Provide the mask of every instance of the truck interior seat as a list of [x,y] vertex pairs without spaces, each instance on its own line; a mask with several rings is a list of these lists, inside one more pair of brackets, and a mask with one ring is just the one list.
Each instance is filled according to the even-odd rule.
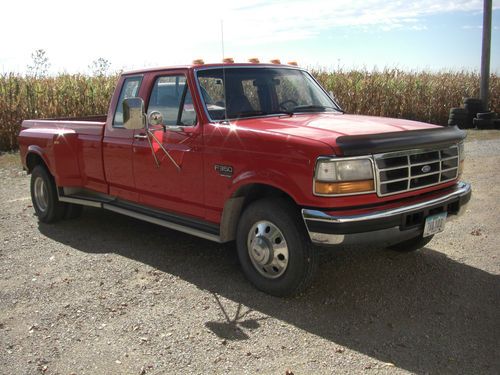
[[245,95],[236,95],[231,97],[228,97],[227,104],[228,117],[234,117],[241,113],[255,111],[248,99]]

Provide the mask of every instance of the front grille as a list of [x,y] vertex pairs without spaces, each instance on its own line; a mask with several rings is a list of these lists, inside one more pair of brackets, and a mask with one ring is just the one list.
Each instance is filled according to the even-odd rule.
[[385,196],[419,189],[435,185],[456,179],[458,175],[459,159],[459,153],[457,144],[449,147],[437,149],[423,149],[394,152],[374,155],[377,177],[377,192],[379,196]]

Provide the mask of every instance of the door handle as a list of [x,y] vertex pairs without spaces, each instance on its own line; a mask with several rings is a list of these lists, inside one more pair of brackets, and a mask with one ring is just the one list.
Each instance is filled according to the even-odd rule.
[[137,139],[141,139],[143,140],[148,138],[147,134],[138,134],[134,135],[134,138]]

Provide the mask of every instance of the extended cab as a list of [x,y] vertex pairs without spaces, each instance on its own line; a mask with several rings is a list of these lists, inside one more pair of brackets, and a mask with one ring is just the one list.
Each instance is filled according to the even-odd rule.
[[406,120],[344,114],[336,102],[309,73],[295,66],[271,64],[199,64],[188,66],[144,70],[125,73],[120,77],[106,117],[38,120],[25,120],[18,138],[23,166],[31,175],[31,192],[34,208],[41,222],[49,222],[78,216],[85,205],[109,210],[221,243],[235,241],[243,272],[256,287],[270,294],[282,296],[300,292],[309,284],[318,262],[315,245],[335,245],[378,242],[399,251],[417,250],[429,242],[433,235],[443,230],[447,219],[461,212],[471,196],[471,185],[459,181],[464,161],[463,141],[466,134],[456,127],[443,127]]

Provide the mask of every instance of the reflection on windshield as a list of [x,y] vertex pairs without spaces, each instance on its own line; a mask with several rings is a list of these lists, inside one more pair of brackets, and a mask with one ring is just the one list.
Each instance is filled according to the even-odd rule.
[[[223,73],[222,68],[207,69],[198,71],[198,78],[201,89],[202,96],[209,114],[212,120],[218,120],[251,117],[278,114],[292,114],[298,112],[326,112],[339,111],[339,109],[330,98],[306,72],[297,69],[277,68],[226,68]],[[226,86],[224,91],[224,81]]]

